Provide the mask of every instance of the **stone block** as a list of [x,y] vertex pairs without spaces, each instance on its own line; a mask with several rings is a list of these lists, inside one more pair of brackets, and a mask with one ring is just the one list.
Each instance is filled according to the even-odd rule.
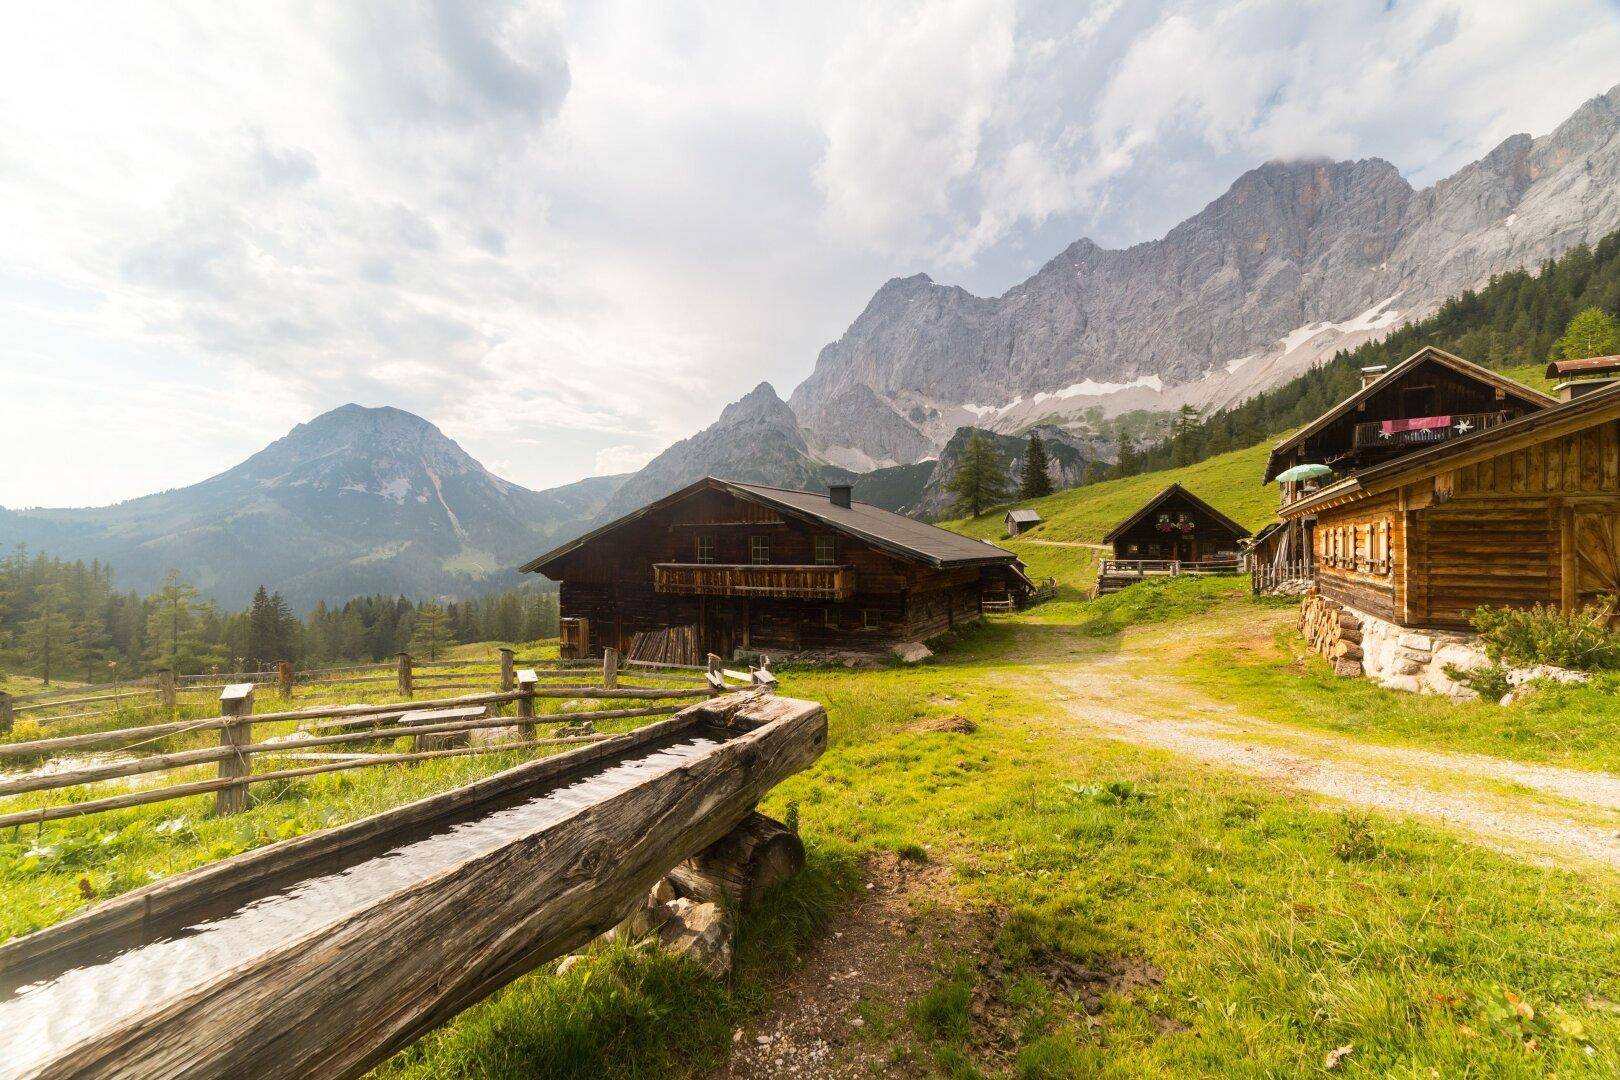
[[1416,677],[1411,675],[1393,675],[1380,680],[1380,685],[1389,689],[1411,693],[1421,693],[1422,685]]
[[1425,653],[1432,652],[1434,643],[1428,635],[1406,632],[1399,635],[1398,644],[1404,648]]

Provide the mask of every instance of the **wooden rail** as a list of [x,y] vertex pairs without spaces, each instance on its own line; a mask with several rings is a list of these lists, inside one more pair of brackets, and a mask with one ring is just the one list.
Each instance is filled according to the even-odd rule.
[[654,587],[656,592],[685,595],[755,596],[786,598],[848,599],[855,594],[855,570],[848,566],[752,564],[689,564],[666,563],[654,565]]
[[[675,711],[679,705],[651,705],[536,715],[537,699],[600,699],[654,702],[715,696],[742,688],[773,689],[777,682],[767,669],[744,673],[712,667],[699,687],[622,686],[618,684],[617,654],[609,650],[603,664],[603,685],[542,685],[538,671],[526,669],[512,673],[515,689],[439,700],[322,707],[254,714],[255,683],[232,684],[221,691],[219,716],[21,742],[0,743],[0,758],[37,758],[60,752],[108,747],[129,749],[185,733],[218,732],[219,747],[150,755],[63,771],[0,778],[0,797],[80,786],[108,780],[217,763],[218,778],[64,804],[0,813],[0,827],[45,822],[215,792],[217,814],[232,814],[247,808],[247,786],[269,780],[420,759],[419,753],[443,754],[431,748],[426,736],[463,736],[480,729],[517,727],[525,744],[534,742],[538,723],[576,724],[583,721],[657,715]],[[324,746],[407,737],[415,738],[419,754],[373,754],[315,767],[255,774],[251,768],[254,755],[286,755]],[[365,725],[368,719],[375,721],[364,730],[320,735],[304,734],[271,742],[253,742],[253,726],[294,720],[314,730]],[[479,706],[479,715],[442,722],[400,722],[406,713],[430,710],[464,710]],[[481,746],[443,748],[466,754],[505,752],[520,746],[514,742],[494,742]],[[517,717],[490,717],[482,714],[489,706],[515,703]]]
[[1315,566],[1311,560],[1296,561],[1281,563],[1264,563],[1257,560],[1251,567],[1251,591],[1255,596],[1271,592],[1282,586],[1294,583],[1307,585],[1314,580]]
[[1383,429],[1384,420],[1357,423],[1353,429],[1352,444],[1355,449],[1391,448],[1434,445],[1472,432],[1497,426],[1507,421],[1511,415],[1505,411],[1450,415],[1447,426],[1385,433]]

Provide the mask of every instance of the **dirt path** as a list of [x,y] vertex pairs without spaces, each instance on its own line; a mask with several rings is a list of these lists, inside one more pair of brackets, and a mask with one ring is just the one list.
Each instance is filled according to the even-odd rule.
[[1556,863],[1573,855],[1620,869],[1620,775],[1525,764],[1480,755],[1377,744],[1260,719],[1205,696],[1163,673],[1167,659],[1232,626],[1208,629],[1179,627],[1173,639],[1161,632],[1128,635],[1119,653],[1050,666],[1042,674],[1055,687],[1071,721],[1097,734],[1252,773],[1282,784],[1365,808],[1418,816],[1442,823],[1496,849],[1543,863]]

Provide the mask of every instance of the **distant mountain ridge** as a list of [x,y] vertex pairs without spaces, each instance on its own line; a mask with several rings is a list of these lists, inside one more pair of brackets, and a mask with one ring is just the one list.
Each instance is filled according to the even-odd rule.
[[1061,423],[1099,404],[1111,415],[1130,410],[1230,404],[1285,381],[1334,354],[1430,313],[1447,298],[1483,284],[1493,273],[1536,264],[1620,228],[1620,95],[1620,85],[1584,104],[1548,136],[1512,135],[1484,157],[1425,190],[1416,190],[1384,160],[1270,162],[1242,174],[1224,194],[1160,239],[1113,251],[1080,239],[999,298],[980,297],[919,274],[884,284],[841,338],[822,349],[813,372],[789,397],[813,453],[824,460],[859,470],[915,461],[937,454],[960,426],[972,424],[1015,433],[1036,422]]
[[0,545],[25,544],[63,558],[98,559],[114,567],[119,588],[152,589],[171,567],[227,606],[240,607],[260,583],[278,589],[297,609],[371,592],[456,595],[515,581],[512,567],[577,534],[625,478],[596,477],[547,491],[534,491],[493,475],[430,422],[403,410],[349,404],[314,418],[234,467],[197,484],[101,508],[0,510]]

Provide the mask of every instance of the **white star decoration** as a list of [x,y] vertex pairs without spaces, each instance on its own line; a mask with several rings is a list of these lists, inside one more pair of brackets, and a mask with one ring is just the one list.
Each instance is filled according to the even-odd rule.
[[1380,430],[1379,437],[1383,439],[1388,439],[1392,438],[1392,432]]
[[1455,424],[1455,429],[1460,433],[1465,433],[1472,430],[1473,426],[1472,422],[1465,420],[1460,420]]

